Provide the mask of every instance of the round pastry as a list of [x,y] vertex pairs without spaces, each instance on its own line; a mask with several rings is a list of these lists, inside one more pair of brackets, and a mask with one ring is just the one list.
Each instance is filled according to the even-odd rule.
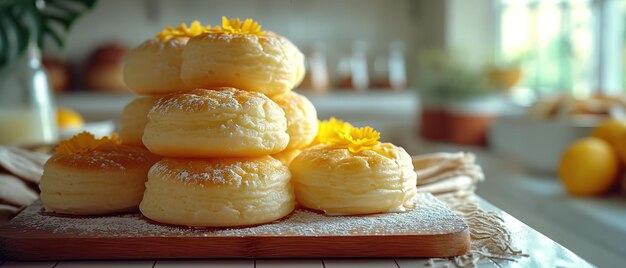
[[183,159],[165,158],[153,166],[149,171],[144,198],[140,206],[141,212],[148,218],[155,221],[168,224],[202,227],[222,227],[256,225],[273,221],[281,218],[294,211],[295,203],[293,189],[290,183],[290,172],[281,162],[268,156],[254,158],[200,159]]
[[364,128],[354,128],[340,121],[334,126],[329,127],[327,122],[321,123],[318,138],[322,143],[306,149],[293,159],[290,165],[292,180],[298,203],[306,208],[322,211],[330,215],[353,215],[392,212],[403,212],[414,208],[414,200],[416,193],[416,174],[413,169],[412,160],[405,150],[388,143],[381,143],[377,141],[381,134],[368,127]]
[[129,51],[125,59],[125,64],[123,73],[124,81],[129,88],[136,94],[145,95],[165,94],[182,90],[190,89],[182,80],[180,74],[183,57],[183,50],[190,37],[197,35],[205,31],[207,28],[201,26],[199,22],[195,21],[188,28],[184,23],[175,28],[167,27],[155,37],[146,41],[133,50]]
[[183,53],[183,62],[181,72],[182,79],[189,87],[196,88],[219,87],[225,86],[263,93],[268,96],[286,93],[298,85],[304,77],[304,57],[297,47],[284,37],[270,32],[261,31],[261,26],[249,19],[243,22],[238,19],[229,20],[223,17],[222,27],[217,27],[190,39]]
[[119,132],[121,140],[125,144],[139,146],[143,146],[142,139],[144,128],[148,120],[147,115],[152,106],[159,97],[143,97],[135,99],[125,106],[122,114]]
[[289,137],[286,131],[287,125],[284,113],[281,108],[267,97],[259,93],[240,90],[231,88],[210,89],[195,89],[187,92],[166,96],[157,100],[148,114],[148,122],[144,130],[143,143],[152,152],[159,155],[174,157],[202,158],[211,157],[243,157],[267,155],[280,152],[285,149],[289,141]]
[[61,142],[55,154],[46,162],[40,183],[41,197],[45,210],[49,212],[78,215],[95,215],[133,211],[137,209],[142,198],[149,168],[160,159],[142,147],[121,145],[118,140],[110,138],[95,139],[91,134],[83,132],[66,141]]
[[384,142],[380,147],[384,154],[368,149],[354,154],[345,148],[336,148],[325,145],[318,145],[304,151],[294,158],[290,165],[290,169],[293,175],[293,183],[298,203],[307,208],[323,211],[330,215],[349,215],[394,212],[402,212],[413,208],[416,191],[416,174],[413,169],[411,158],[402,148]]
[[287,166],[289,166],[291,162],[296,156],[302,152],[302,150],[298,149],[290,149],[282,151],[276,154],[274,154],[271,156],[280,161]]
[[289,144],[287,145],[287,149],[298,149],[306,147],[315,139],[318,128],[318,124],[317,113],[312,103],[305,97],[294,92],[289,92],[289,93],[273,97],[272,100],[278,104],[284,111],[287,121],[287,132],[290,137]]

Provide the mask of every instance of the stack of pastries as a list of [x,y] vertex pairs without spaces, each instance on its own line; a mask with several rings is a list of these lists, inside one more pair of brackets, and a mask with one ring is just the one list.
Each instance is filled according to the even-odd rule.
[[[85,150],[83,141],[75,137],[64,143],[73,150],[55,155],[44,169],[41,186],[44,208],[51,212],[84,215],[115,213],[139,208],[145,217],[160,223],[189,226],[220,227],[255,225],[274,221],[291,213],[298,202],[301,206],[332,215],[351,215],[412,210],[416,183],[416,177],[409,155],[401,148],[378,141],[380,134],[370,128],[359,128],[335,119],[319,123],[315,108],[307,98],[291,91],[302,81],[304,73],[304,57],[297,47],[280,35],[263,30],[255,21],[223,18],[221,27],[202,26],[199,22],[166,29],[128,53],[123,77],[129,88],[140,96],[124,108],[120,130],[121,142],[114,138],[89,139],[92,144]],[[89,173],[108,157],[114,157],[124,164],[114,174],[108,169],[97,170],[110,175],[113,186],[90,189],[101,184],[99,177]],[[92,195],[93,202],[82,203],[75,196]],[[124,204],[115,204],[110,200],[129,200]],[[95,164],[75,165],[82,161]],[[121,187],[132,181],[133,187]]]

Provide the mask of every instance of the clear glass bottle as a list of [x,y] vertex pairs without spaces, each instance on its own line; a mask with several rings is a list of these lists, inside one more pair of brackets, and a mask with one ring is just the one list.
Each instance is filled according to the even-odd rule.
[[42,66],[40,50],[32,43],[27,50],[16,60],[0,70],[0,144],[23,145],[29,145],[55,143],[58,139],[58,131],[56,125],[56,119],[55,108],[48,78]]

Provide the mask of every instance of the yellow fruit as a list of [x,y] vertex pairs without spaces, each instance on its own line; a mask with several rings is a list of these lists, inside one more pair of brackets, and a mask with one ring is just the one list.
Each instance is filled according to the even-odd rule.
[[617,151],[618,145],[618,141],[622,136],[623,133],[626,133],[626,120],[608,119],[602,122],[599,126],[594,129],[591,135],[592,137],[596,137],[602,139],[606,141],[613,146]]
[[560,179],[568,193],[575,195],[598,195],[607,192],[618,178],[620,166],[619,159],[614,150],[609,143],[602,139],[592,137],[588,137],[577,141],[567,148],[561,158],[558,173]]
[[73,110],[69,108],[63,107],[59,107],[57,110],[57,124],[59,128],[76,128],[81,127],[85,124],[84,120],[80,114]]

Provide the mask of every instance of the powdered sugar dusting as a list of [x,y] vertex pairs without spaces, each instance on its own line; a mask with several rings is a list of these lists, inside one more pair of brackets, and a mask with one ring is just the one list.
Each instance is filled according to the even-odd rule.
[[197,159],[193,161],[174,159],[164,159],[151,167],[149,177],[172,179],[178,180],[185,184],[189,183],[204,187],[205,183],[214,185],[249,186],[256,186],[258,182],[264,184],[274,179],[268,176],[267,173],[276,174],[276,176],[282,176],[289,172],[287,168],[279,161],[270,157],[246,159],[244,158],[228,159]]
[[[252,101],[259,101],[258,95],[232,88],[222,88],[218,89],[196,89],[188,92],[162,97],[153,105],[150,113],[160,113],[164,114],[170,111],[179,111],[188,112],[207,111],[218,110],[226,112],[231,111],[235,112],[241,110],[243,106]],[[246,94],[251,96],[247,98],[242,98],[236,95]],[[244,99],[243,103],[239,102]]]
[[43,214],[40,201],[25,210],[2,229],[23,233],[44,234],[48,237],[60,236],[101,237],[201,237],[228,236],[312,236],[389,235],[424,234],[436,234],[455,233],[466,229],[467,225],[443,204],[431,195],[426,193],[417,195],[417,205],[415,210],[404,213],[394,213],[365,216],[329,216],[305,210],[297,210],[286,218],[267,224],[253,227],[239,228],[190,228],[160,225],[149,221],[137,213],[103,217],[62,217]]

